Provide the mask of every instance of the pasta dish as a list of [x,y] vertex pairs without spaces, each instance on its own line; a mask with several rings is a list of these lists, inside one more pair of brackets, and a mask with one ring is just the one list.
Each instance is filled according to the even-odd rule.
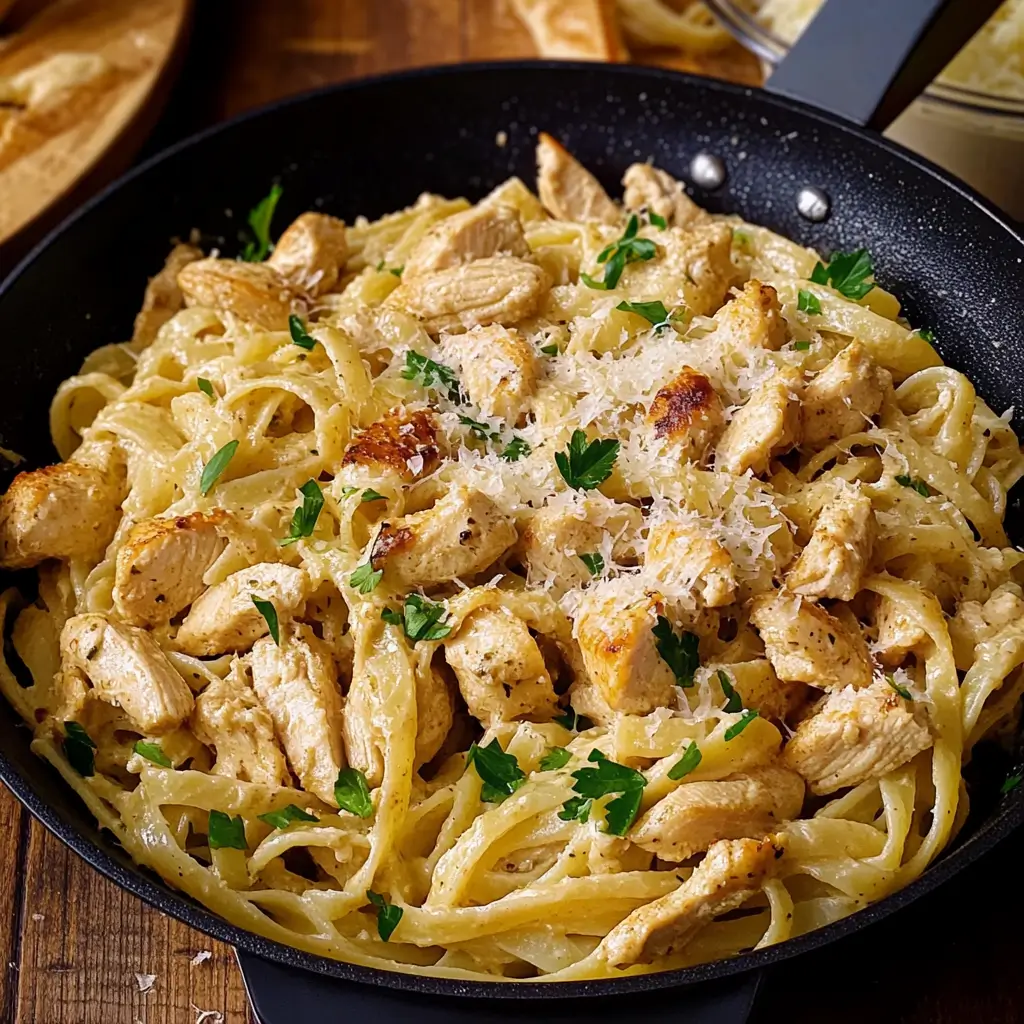
[[304,212],[272,244],[277,187],[249,214],[250,235],[237,259],[178,243],[147,288],[131,341],[97,349],[53,397],[50,424],[61,463],[17,475],[0,504],[0,565],[23,572],[0,599],[6,641],[0,688],[34,733],[33,744],[135,860],[235,925],[313,953],[378,968],[470,980],[584,980],[671,969],[774,944],[837,920],[913,881],[956,835],[969,809],[961,768],[977,741],[1011,730],[1024,688],[1023,558],[1004,534],[1007,491],[1024,473],[1016,434],[937,353],[929,325],[908,324],[863,250],[822,256],[760,226],[702,211],[669,174],[646,163],[629,166],[617,200],[552,137],[539,136],[537,195],[513,177],[476,204],[424,194],[411,207],[370,222]]

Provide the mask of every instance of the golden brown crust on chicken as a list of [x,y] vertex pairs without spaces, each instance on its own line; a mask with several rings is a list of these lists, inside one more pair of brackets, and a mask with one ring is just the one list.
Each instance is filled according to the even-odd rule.
[[769,660],[779,678],[788,682],[804,682],[819,688],[831,690],[846,686],[865,687],[871,683],[872,673],[870,657],[863,637],[817,605],[785,591],[755,597],[751,605],[750,621],[759,631]]
[[538,172],[537,179],[538,193],[543,205],[555,219],[578,222],[595,222],[613,225],[623,221],[622,211],[610,198],[596,178],[588,171],[555,139],[541,131],[536,151]]
[[830,694],[814,715],[800,723],[783,750],[783,762],[804,777],[812,794],[823,795],[879,777],[905,764],[933,743],[926,707],[920,701],[907,701],[886,682],[880,680],[863,689],[847,688]]
[[787,329],[776,291],[773,287],[751,278],[738,290],[734,298],[721,308],[714,317],[719,326],[716,332],[716,339],[737,347],[755,347],[777,351],[785,345],[787,340]]
[[178,273],[178,284],[184,296],[186,305],[206,307],[218,312],[229,313],[268,330],[287,330],[289,314],[300,308],[299,297],[282,275],[266,263],[250,263],[228,259],[206,258],[188,264]]
[[113,599],[118,614],[132,625],[153,626],[167,623],[200,596],[205,589],[204,576],[228,544],[222,529],[233,517],[221,508],[209,513],[194,512],[187,516],[147,519],[132,527],[117,555]]
[[804,781],[796,771],[781,766],[765,766],[734,774],[717,781],[701,781],[684,783],[649,809],[631,830],[629,836],[632,842],[667,861],[679,862],[707,849],[714,843],[723,839],[758,838],[777,829],[800,812],[804,797]]
[[333,290],[348,256],[345,222],[329,215],[315,212],[306,212],[297,217],[280,236],[266,264],[273,269],[297,292],[316,297]]
[[713,845],[689,878],[676,890],[635,910],[607,934],[598,948],[610,966],[623,967],[636,963],[648,963],[682,949],[701,928],[720,915],[736,909],[763,888],[764,884],[776,874],[785,850],[785,837],[776,834],[760,840],[746,838],[722,841]]
[[673,380],[658,391],[647,415],[648,421],[654,426],[655,436],[681,442],[688,459],[700,459],[724,427],[724,408],[721,400],[707,376],[688,366],[684,366],[682,370]]
[[436,469],[440,461],[437,439],[436,421],[429,411],[421,410],[406,414],[397,410],[370,425],[353,439],[346,447],[341,466],[357,465],[370,467],[384,473],[396,473],[409,482],[430,474]]
[[190,245],[180,244],[174,246],[168,255],[163,267],[147,284],[141,308],[134,321],[133,333],[130,345],[133,351],[140,352],[152,343],[161,327],[184,306],[184,296],[178,284],[178,275],[185,266],[203,258],[202,250]]

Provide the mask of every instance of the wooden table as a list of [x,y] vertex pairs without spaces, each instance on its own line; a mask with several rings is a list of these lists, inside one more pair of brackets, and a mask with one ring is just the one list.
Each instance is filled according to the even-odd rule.
[[[0,929],[0,1021],[21,1024],[195,1024],[202,1011],[215,1011],[232,1024],[252,1021],[231,950],[145,906],[99,876],[28,817],[5,791],[0,792],[0,892],[5,893]],[[997,1024],[1024,1021],[1024,937],[1021,933],[1022,899],[1014,870],[1024,854],[1024,836],[1016,836],[935,897],[849,940],[772,971],[761,990],[754,1018],[759,1024],[885,1021],[928,1024],[969,1020]],[[191,51],[171,104],[147,150],[152,151],[202,126],[287,94],[370,73],[412,65],[530,55],[530,42],[501,0],[226,0],[200,4]]]

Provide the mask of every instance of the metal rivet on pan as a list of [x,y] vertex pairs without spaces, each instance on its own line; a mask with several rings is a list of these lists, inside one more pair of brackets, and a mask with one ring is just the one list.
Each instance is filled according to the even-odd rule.
[[690,173],[693,183],[706,190],[713,190],[721,187],[725,182],[727,174],[725,166],[722,160],[714,154],[703,151],[695,155],[690,164]]
[[830,200],[827,194],[819,188],[808,185],[800,190],[797,197],[797,209],[804,218],[816,223],[824,221],[830,213]]

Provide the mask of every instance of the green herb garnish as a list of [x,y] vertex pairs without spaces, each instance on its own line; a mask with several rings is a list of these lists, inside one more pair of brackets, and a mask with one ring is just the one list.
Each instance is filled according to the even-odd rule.
[[402,908],[390,903],[387,898],[371,890],[366,890],[367,899],[377,908],[377,922],[378,934],[383,941],[388,941],[402,918],[404,912]]
[[636,302],[622,301],[614,308],[618,310],[635,314],[642,317],[656,327],[661,327],[667,325],[669,320],[669,313],[662,301]]
[[[573,772],[574,790],[581,797],[589,801],[611,794],[619,794],[606,805],[605,832],[620,836],[625,835],[638,813],[646,778],[639,772],[610,760],[600,750],[594,749],[587,759],[598,766],[579,769]],[[583,810],[574,806],[575,813],[568,817],[570,800],[559,814],[566,821],[578,816]]]
[[559,819],[567,821],[578,820],[582,823],[586,823],[589,819],[589,815],[592,805],[592,799],[581,797],[574,797],[568,799],[563,805],[558,814]]
[[265,260],[272,248],[270,233],[271,224],[276,207],[283,191],[282,187],[275,183],[268,194],[248,213],[248,225],[255,239],[247,242],[240,256],[243,261],[258,262]]
[[316,344],[316,339],[309,335],[306,330],[302,320],[299,316],[293,314],[288,317],[289,332],[293,343],[302,348],[308,351],[312,350]]
[[402,378],[410,381],[419,380],[423,387],[446,391],[448,399],[456,404],[462,402],[462,396],[457,376],[451,368],[428,358],[413,349],[406,352],[406,365],[401,372]]
[[217,810],[211,810],[209,814],[208,827],[208,845],[211,850],[224,848],[242,850],[247,850],[244,822],[241,816],[232,817],[225,813]]
[[584,431],[578,429],[573,432],[567,450],[555,454],[556,465],[565,482],[574,489],[583,490],[596,488],[610,476],[620,450],[620,442],[616,439],[599,439],[589,443]]
[[695,741],[691,741],[681,759],[668,770],[668,778],[674,781],[680,780],[695,770],[701,762],[702,754]]
[[808,290],[800,289],[798,295],[798,311],[814,315],[821,315],[821,307],[820,302],[816,296]]
[[514,756],[503,751],[497,739],[493,739],[485,748],[473,743],[469,750],[466,761],[466,768],[473,764],[482,783],[481,801],[499,804],[524,784],[526,777]]
[[651,224],[656,227],[663,230],[667,229],[667,220],[659,214],[652,212],[648,212],[648,218]]
[[276,829],[285,829],[292,821],[318,822],[319,820],[316,816],[305,811],[293,804],[289,804],[282,809],[259,814],[257,818]]
[[435,604],[418,594],[412,593],[405,598],[402,614],[386,607],[381,614],[381,618],[390,624],[402,626],[408,639],[414,642],[438,640],[449,635],[452,627],[442,622],[447,610],[442,604]]
[[912,701],[913,697],[910,691],[905,687],[898,684],[892,674],[886,672],[885,679],[889,686],[902,698],[908,701]]
[[1016,789],[1024,778],[1024,768],[1013,773],[1007,775],[1000,787],[1000,793],[1004,795]]
[[755,718],[759,717],[759,713],[757,710],[749,709],[744,711],[741,719],[728,728],[725,732],[724,737],[725,741],[730,741],[740,734]]
[[393,268],[389,268],[389,273],[398,278],[401,278],[404,271],[404,264]]
[[239,440],[234,440],[229,442],[217,451],[203,469],[200,480],[200,491],[203,496],[207,495],[226,468],[239,446]]
[[931,492],[927,484],[919,478],[912,478],[908,475],[897,475],[895,478],[896,482],[902,486],[911,488],[924,497],[929,497]]
[[552,345],[541,346],[540,352],[549,356],[555,356],[559,354],[559,349],[557,344],[550,344]]
[[656,624],[652,629],[658,653],[670,668],[675,676],[676,684],[684,688],[691,688],[694,683],[694,674],[700,664],[698,648],[699,639],[695,634],[684,631],[680,637],[676,635],[668,619],[659,615]]
[[585,553],[578,556],[588,570],[591,576],[595,577],[603,574],[605,567],[605,563],[603,557],[600,553]]
[[622,238],[608,246],[597,255],[597,262],[606,266],[603,280],[599,281],[584,273],[580,274],[581,279],[591,288],[601,290],[610,290],[616,287],[626,266],[631,263],[653,259],[657,251],[655,243],[650,240],[636,237],[639,225],[637,215],[631,215]]
[[164,752],[161,746],[157,743],[142,740],[138,740],[134,746],[133,751],[156,765],[166,768],[172,768],[173,766],[171,761]]
[[374,812],[367,781],[363,772],[355,768],[347,767],[340,771],[334,786],[334,793],[335,799],[340,809],[348,811],[362,818],[368,818]]
[[725,671],[720,669],[717,673],[718,678],[724,694],[726,698],[726,703],[723,710],[727,713],[736,713],[743,710],[742,700],[740,696],[734,688],[729,677]]
[[567,749],[560,747],[552,747],[539,762],[539,771],[549,771],[556,770],[566,765],[572,757],[571,753]]
[[207,379],[201,377],[197,377],[197,387],[212,400],[216,401],[216,395],[212,383]]
[[838,292],[848,298],[858,300],[867,295],[876,285],[867,279],[873,277],[874,271],[871,257],[866,249],[862,248],[849,253],[835,252],[827,266],[819,262],[815,266],[810,279],[813,283],[830,284]]
[[486,423],[472,419],[471,417],[459,414],[459,423],[468,427],[473,435],[479,439],[484,441],[500,439],[500,433],[491,429]]
[[554,718],[553,721],[562,726],[569,731],[582,731],[590,726],[590,721],[576,712],[574,708],[570,706],[563,715]]
[[94,753],[96,749],[96,745],[87,732],[80,724],[74,721],[64,721],[65,737],[63,741],[63,751],[68,761],[77,773],[85,777],[92,777],[95,772]]
[[386,500],[386,496],[371,488],[367,488],[362,492],[361,499],[361,503],[371,502],[381,500]]
[[933,346],[935,345],[935,337],[933,332],[929,329],[925,328],[921,328],[913,332],[916,334],[929,344]]
[[362,594],[366,595],[372,592],[379,583],[383,575],[383,570],[374,570],[371,562],[368,561],[355,569],[349,576],[348,584]]
[[298,489],[303,496],[302,504],[295,508],[292,519],[288,536],[280,542],[282,546],[287,546],[303,538],[311,536],[324,504],[324,498],[321,488],[315,480],[310,479]]
[[811,347],[809,341],[795,341],[794,344],[794,349],[798,351],[808,351]]
[[514,462],[529,454],[531,450],[531,446],[525,439],[518,437],[514,437],[499,454],[500,458],[506,461]]
[[270,634],[276,645],[280,646],[280,639],[278,615],[272,601],[259,599],[254,595],[250,595],[253,603],[267,624]]

